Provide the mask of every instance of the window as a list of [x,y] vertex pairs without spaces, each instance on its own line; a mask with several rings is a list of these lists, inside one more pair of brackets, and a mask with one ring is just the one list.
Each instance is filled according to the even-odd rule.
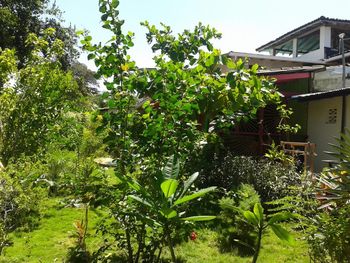
[[297,51],[298,55],[306,54],[307,53],[316,50],[320,48],[320,30],[318,30],[302,37],[298,38],[297,47]]

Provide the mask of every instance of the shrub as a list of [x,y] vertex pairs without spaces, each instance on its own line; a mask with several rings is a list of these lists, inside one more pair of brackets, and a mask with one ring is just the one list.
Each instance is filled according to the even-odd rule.
[[0,171],[0,255],[5,247],[12,245],[8,234],[20,227],[26,228],[30,228],[34,225],[35,221],[34,215],[38,216],[39,210],[37,202],[32,202],[39,197],[29,188],[24,188],[18,180],[12,178],[4,171]]
[[238,186],[243,183],[253,185],[255,190],[258,192],[263,202],[274,200],[286,196],[289,192],[288,188],[293,185],[298,185],[300,182],[300,174],[298,174],[292,166],[288,166],[265,159],[256,159],[252,157],[242,156],[235,156],[231,153],[227,153],[226,155],[220,156],[215,155],[213,159],[205,158],[202,161],[203,168],[200,172],[205,175],[201,178],[201,186],[214,185],[229,190]]
[[325,212],[317,215],[313,223],[308,241],[310,246],[310,255],[314,262],[326,263],[327,262],[350,262],[350,219],[349,215],[350,211],[350,205],[346,205],[329,213]]
[[311,257],[318,262],[350,262],[350,195],[350,142],[349,131],[345,134],[341,134],[341,139],[336,139],[338,144],[333,146],[334,152],[327,152],[340,161],[338,165],[330,169],[326,169],[316,178],[318,182],[318,199],[322,200],[322,208],[326,207],[329,211],[317,215],[314,219],[310,228],[310,235],[309,242],[311,249]]
[[254,253],[253,247],[255,246],[256,234],[253,227],[245,222],[240,213],[240,211],[252,210],[254,204],[260,202],[259,196],[251,185],[243,184],[235,191],[228,192],[226,196],[219,201],[220,206],[222,210],[220,214],[219,239],[222,251],[229,251],[237,248],[240,255],[249,255]]

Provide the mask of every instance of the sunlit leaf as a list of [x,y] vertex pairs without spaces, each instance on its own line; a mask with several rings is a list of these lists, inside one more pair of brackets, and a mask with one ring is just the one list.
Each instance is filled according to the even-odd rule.
[[278,238],[289,243],[290,244],[294,244],[295,241],[292,235],[286,230],[279,225],[274,224],[270,225],[270,226]]
[[181,218],[181,220],[190,221],[207,221],[212,220],[216,218],[216,216],[208,216],[202,215],[204,216],[193,216],[189,217]]
[[187,195],[183,197],[178,199],[174,202],[174,206],[184,203],[189,201],[200,197],[206,194],[215,190],[217,188],[215,187],[209,187],[200,190],[190,195]]
[[177,188],[179,183],[177,180],[173,179],[168,179],[161,184],[161,188],[164,195],[167,198],[171,197],[176,191]]

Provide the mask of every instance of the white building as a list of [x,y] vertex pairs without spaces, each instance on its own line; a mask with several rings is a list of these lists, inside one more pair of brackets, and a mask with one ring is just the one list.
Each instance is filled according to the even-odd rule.
[[[318,172],[327,164],[326,160],[332,158],[323,152],[332,150],[328,143],[335,143],[334,137],[339,138],[341,132],[350,127],[350,67],[346,67],[350,59],[350,20],[342,20],[329,18],[321,17],[297,28],[257,48],[258,54],[254,54],[235,52],[229,52],[227,55],[234,59],[242,58],[247,59],[249,65],[257,63],[262,67],[261,74],[271,75],[277,79],[277,85],[281,85],[281,90],[285,93],[288,103],[292,104],[295,112],[295,118],[300,120],[303,127],[301,137],[317,145],[317,156],[315,160],[315,167]],[[343,85],[343,73],[341,41],[342,36],[344,46],[345,70],[345,89]]]

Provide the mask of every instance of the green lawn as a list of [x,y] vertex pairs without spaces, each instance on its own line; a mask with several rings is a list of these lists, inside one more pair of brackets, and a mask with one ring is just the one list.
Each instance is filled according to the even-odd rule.
[[[234,262],[241,263],[249,263],[252,261],[252,257],[240,257],[236,256],[231,253],[221,253],[217,245],[216,238],[217,236],[215,232],[211,230],[203,230],[198,233],[198,237],[196,241],[191,241],[185,242],[176,248],[177,255],[182,259],[186,259],[188,263],[213,263],[211,262],[220,263]],[[291,246],[284,243],[274,236],[274,234],[269,232],[264,236],[263,240],[261,253],[258,262],[275,263],[290,262],[297,263],[310,262],[307,251],[307,243],[296,238],[296,245]]]
[[[12,234],[14,245],[6,249],[5,250],[5,256],[0,258],[0,262],[63,262],[66,256],[69,247],[73,247],[75,243],[74,233],[75,231],[74,222],[83,218],[85,209],[81,208],[59,208],[57,199],[53,199],[45,203],[47,207],[43,212],[43,217],[39,223],[39,227],[31,232],[21,232]],[[99,238],[93,237],[95,225],[99,216],[94,211],[90,211],[90,226],[89,237],[87,241],[89,247],[93,247],[95,242],[99,242]]]
[[[48,208],[43,211],[44,215],[40,222],[39,227],[31,232],[20,232],[12,235],[14,243],[12,247],[7,248],[4,255],[0,257],[0,262],[31,262],[35,263],[40,262],[46,263],[53,262],[64,262],[67,254],[68,248],[74,245],[74,238],[73,234],[75,229],[73,223],[83,217],[84,209],[74,208],[58,208],[58,199],[52,199],[45,203]],[[232,253],[221,253],[217,245],[217,236],[214,231],[206,229],[198,230],[198,236],[196,240],[185,242],[176,247],[176,253],[181,262],[196,263],[226,262],[251,263],[251,257],[244,258],[236,256]],[[275,237],[272,233],[268,233],[263,239],[261,254],[259,262],[291,262],[296,263],[309,262],[306,242],[301,240],[299,236],[296,236],[296,244],[293,246],[286,245]],[[97,211],[90,211],[90,228],[89,235],[87,239],[88,247],[95,251],[102,239],[94,235],[97,222],[99,217]],[[164,258],[167,262],[170,258],[169,254],[165,251]]]

